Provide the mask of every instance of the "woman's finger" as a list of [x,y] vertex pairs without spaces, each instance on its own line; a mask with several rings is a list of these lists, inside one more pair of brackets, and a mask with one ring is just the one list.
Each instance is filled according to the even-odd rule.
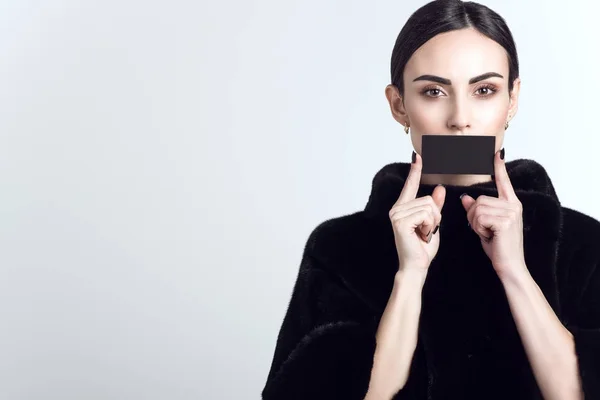
[[396,228],[412,232],[414,231],[419,233],[424,237],[431,231],[431,227],[435,226],[435,217],[431,210],[428,206],[422,206],[410,210],[406,209],[398,209],[390,218],[392,223]]
[[402,204],[415,199],[418,192],[419,187],[421,178],[422,164],[422,160],[419,154],[413,151],[415,161],[411,163],[411,168],[408,175],[402,190],[400,194],[398,199],[394,205]]

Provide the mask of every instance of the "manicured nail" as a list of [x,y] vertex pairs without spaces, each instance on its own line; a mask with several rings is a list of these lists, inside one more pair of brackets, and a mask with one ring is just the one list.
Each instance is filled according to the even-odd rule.
[[460,195],[460,199],[461,199],[466,195],[468,194],[466,193],[464,193]]
[[427,243],[430,243],[431,240],[433,235],[431,231],[428,236]]
[[416,153],[413,149],[412,156],[412,163],[415,163],[416,159]]
[[502,148],[500,153],[500,157],[503,161],[504,160],[505,154],[505,150],[506,149]]
[[433,231],[433,234],[431,235],[435,234],[438,230],[440,226],[439,224],[438,224]]

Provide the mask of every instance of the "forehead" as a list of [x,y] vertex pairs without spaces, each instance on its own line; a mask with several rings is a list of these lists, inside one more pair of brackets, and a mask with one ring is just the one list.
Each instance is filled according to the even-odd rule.
[[461,81],[465,81],[474,76],[487,72],[498,72],[508,79],[508,58],[505,50],[500,44],[471,28],[441,33],[429,40],[424,44],[412,55],[407,64],[404,71],[405,79],[411,80],[423,74],[431,74]]

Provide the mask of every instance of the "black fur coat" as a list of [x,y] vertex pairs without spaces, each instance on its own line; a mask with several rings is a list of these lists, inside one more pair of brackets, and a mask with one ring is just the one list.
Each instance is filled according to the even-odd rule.
[[[399,195],[410,167],[410,163],[392,163],[382,168],[373,179],[372,190],[365,210],[322,222],[311,233],[306,244],[293,291],[278,337],[271,366],[262,395],[264,400],[321,399],[363,399],[368,388],[375,347],[375,332],[390,295],[398,263],[392,228],[388,213]],[[418,341],[407,384],[393,399],[542,399],[510,311],[504,289],[482,247],[478,236],[470,229],[459,197],[464,191],[474,198],[482,194],[498,196],[494,181],[467,186],[446,186],[446,198],[442,213],[440,248],[430,267],[423,291]],[[585,399],[600,399],[600,267],[600,223],[591,217],[560,205],[551,181],[544,168],[535,161],[520,159],[506,163],[511,182],[523,207],[524,244],[525,260],[532,276],[561,321],[574,336]],[[432,193],[434,185],[420,184],[418,197]],[[581,185],[582,196],[589,193]]]

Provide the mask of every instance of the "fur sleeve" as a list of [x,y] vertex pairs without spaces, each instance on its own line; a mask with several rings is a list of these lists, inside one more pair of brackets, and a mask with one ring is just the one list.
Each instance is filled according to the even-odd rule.
[[575,312],[575,317],[567,324],[567,328],[574,336],[576,352],[578,358],[578,362],[582,386],[585,399],[600,399],[600,268],[596,266],[584,290]]
[[[379,322],[365,305],[350,292],[336,274],[330,272],[320,264],[314,254],[316,229],[311,235],[305,247],[301,263],[289,304],[280,329],[271,366],[262,395],[263,400],[326,399],[363,400],[368,388],[376,343],[375,336]],[[403,389],[394,399],[409,398]]]

